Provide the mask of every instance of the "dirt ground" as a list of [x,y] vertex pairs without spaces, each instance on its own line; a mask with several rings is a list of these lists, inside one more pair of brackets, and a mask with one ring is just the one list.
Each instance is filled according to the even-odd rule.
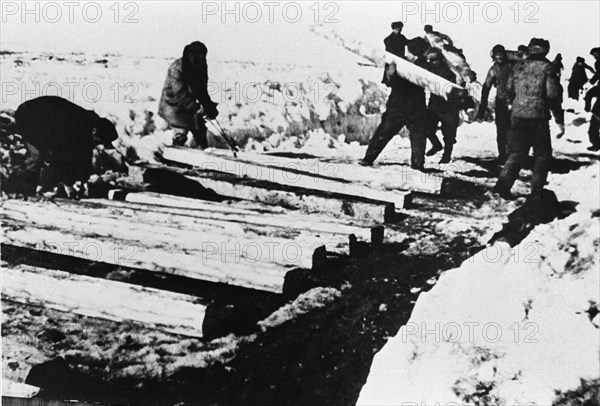
[[[240,290],[224,290],[209,284],[194,285],[184,281],[164,280],[138,272],[66,258],[51,257],[3,246],[3,260],[12,263],[21,262],[154,286],[168,284],[170,289],[228,303],[233,322],[248,317],[254,323],[239,323],[236,333],[210,340],[198,340],[164,334],[134,325],[90,319],[56,311],[4,302],[2,323],[5,376],[18,378],[33,365],[62,356],[67,362],[57,362],[30,375],[28,382],[46,388],[39,396],[48,399],[74,399],[112,403],[147,404],[289,404],[293,405],[336,404],[354,404],[367,377],[373,356],[408,319],[419,293],[430,289],[441,272],[455,267],[482,247],[507,217],[523,200],[507,203],[490,194],[487,187],[473,177],[474,182],[451,179],[447,197],[417,195],[412,209],[403,211],[396,223],[385,227],[388,241],[381,250],[361,259],[354,259],[313,272],[305,290],[315,286],[329,287],[338,294],[321,300],[325,303],[280,325],[260,329],[255,323],[287,302],[293,302],[300,292],[292,292],[282,297],[267,295],[240,298]],[[482,179],[494,177],[494,166],[489,164],[489,169],[477,174]],[[247,308],[248,299],[256,304]]]

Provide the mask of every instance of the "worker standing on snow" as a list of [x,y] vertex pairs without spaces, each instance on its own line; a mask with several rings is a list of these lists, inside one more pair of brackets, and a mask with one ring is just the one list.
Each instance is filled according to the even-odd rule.
[[384,39],[385,50],[399,57],[405,57],[405,49],[407,41],[406,37],[401,33],[403,28],[403,23],[399,21],[391,23],[392,32],[389,36]]
[[[456,139],[457,129],[459,125],[459,109],[454,107],[451,103],[439,96],[431,94],[429,101],[425,126],[426,135],[432,144],[431,149],[427,152],[427,156],[433,156],[439,151],[444,150],[440,163],[450,163],[452,152]],[[427,53],[427,69],[433,73],[454,83],[456,82],[456,75],[448,67],[440,50],[436,48],[431,48]],[[440,122],[445,145],[441,144],[436,134]]]
[[573,66],[571,75],[569,79],[569,84],[567,89],[568,93],[568,97],[574,100],[579,100],[579,96],[582,89],[585,84],[588,80],[586,70],[588,70],[594,74],[594,70],[590,66],[586,64],[584,57],[577,57],[574,65]]
[[[590,89],[586,94],[584,99],[585,101],[585,111],[590,112],[591,110],[592,115],[588,131],[589,138],[591,145],[588,150],[595,152],[600,151],[600,84]],[[596,100],[592,108],[591,103],[595,97]]]
[[177,59],[169,68],[160,100],[158,114],[174,128],[173,145],[183,146],[187,140],[187,135],[190,130],[194,139],[201,149],[208,148],[207,130],[204,118],[213,119],[218,116],[217,104],[211,100],[207,90],[208,82],[207,64],[206,60],[207,48],[203,43],[197,41],[189,44],[184,49],[182,58]]
[[596,48],[591,49],[590,53],[595,59],[594,65],[595,71],[594,75],[593,76],[590,80],[590,84],[595,84],[600,78],[600,47],[596,47]]
[[483,121],[487,107],[489,94],[492,85],[496,87],[495,110],[495,121],[497,133],[497,137],[498,159],[500,163],[505,163],[507,156],[507,134],[510,128],[511,119],[507,99],[506,86],[510,72],[512,71],[513,65],[508,59],[505,47],[499,44],[492,48],[491,55],[494,61],[493,65],[489,70],[482,89],[482,94],[477,119]]
[[[370,140],[366,153],[361,162],[362,165],[371,166],[381,152],[389,142],[405,125],[409,129],[411,146],[411,167],[421,171],[424,167],[424,161],[426,142],[424,131],[424,124],[426,113],[425,93],[423,88],[400,77],[396,74],[395,63],[386,67],[386,77],[392,90],[386,105],[386,111],[383,115],[381,123]],[[406,59],[418,66],[425,67],[423,56],[428,47],[423,38],[414,38],[407,42],[407,52]]]
[[552,156],[552,151],[549,125],[550,113],[549,109],[556,105],[559,99],[557,78],[553,71],[553,66],[546,58],[550,48],[549,41],[539,38],[533,38],[528,45],[529,55],[527,59],[516,64],[507,84],[506,91],[508,98],[512,103],[512,125],[509,142],[510,154],[497,182],[495,189],[503,198],[510,199],[514,198],[510,191],[532,146],[534,153],[534,161],[533,174],[531,182],[531,197],[539,198],[545,185]]

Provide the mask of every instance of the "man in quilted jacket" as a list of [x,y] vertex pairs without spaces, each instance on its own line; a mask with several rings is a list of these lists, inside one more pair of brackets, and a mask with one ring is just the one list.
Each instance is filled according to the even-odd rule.
[[207,48],[203,43],[196,41],[187,45],[184,49],[182,58],[177,59],[169,68],[162,92],[158,114],[174,128],[173,145],[184,145],[187,140],[188,131],[192,132],[194,139],[201,149],[208,148],[207,131],[204,118],[213,119],[218,116],[217,103],[212,102],[207,90],[208,82],[207,64],[206,60]]
[[495,189],[503,198],[509,199],[513,198],[510,191],[531,148],[533,147],[534,160],[533,175],[531,181],[531,198],[541,197],[541,193],[545,185],[552,157],[551,137],[549,128],[550,110],[558,104],[560,99],[558,82],[551,63],[546,59],[550,46],[549,41],[539,38],[533,38],[528,45],[529,55],[527,59],[519,62],[515,65],[509,77],[506,90],[509,102],[512,103],[512,124],[509,136],[509,156],[496,184]]

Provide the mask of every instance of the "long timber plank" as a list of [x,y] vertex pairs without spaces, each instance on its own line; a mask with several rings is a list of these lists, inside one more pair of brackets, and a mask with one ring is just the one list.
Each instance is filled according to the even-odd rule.
[[121,322],[132,322],[163,330],[170,333],[194,337],[202,337],[202,328],[207,306],[199,303],[197,297],[134,285],[126,283],[72,274],[66,272],[23,265],[4,267],[2,271],[2,299],[6,300],[68,312],[90,317]]
[[[243,248],[239,243],[231,249],[221,250],[218,244],[212,244],[193,250],[186,249],[175,244],[168,245],[160,244],[141,244],[138,239],[134,241],[96,235],[92,230],[82,233],[74,233],[61,228],[32,225],[26,222],[2,218],[2,243],[30,249],[75,257],[154,272],[238,286],[277,293],[283,292],[287,274],[295,268],[291,265],[285,266],[274,263],[258,261],[255,254],[245,256]],[[266,250],[259,255],[269,255]]]
[[240,177],[246,177],[287,186],[328,193],[332,193],[347,196],[349,200],[369,198],[378,201],[394,204],[396,208],[405,208],[405,199],[411,193],[400,191],[388,191],[375,189],[362,184],[358,184],[344,179],[318,175],[305,170],[299,170],[283,165],[270,165],[266,163],[258,163],[251,160],[256,154],[246,154],[242,157],[234,158],[187,148],[172,148],[164,148],[163,155],[164,159],[197,167],[201,169],[227,173]]
[[[210,189],[222,196],[252,202],[256,202],[275,207],[298,210],[307,213],[348,219],[352,217],[352,221],[365,222],[383,223],[393,215],[395,208],[395,204],[363,197],[349,196],[300,188],[244,177],[239,177],[230,173],[196,170],[190,170],[164,165],[150,165],[146,166],[130,167],[130,174],[132,182],[145,182],[158,186],[169,182],[162,179],[165,174],[177,174],[195,182],[205,188]],[[404,195],[403,205],[408,205],[411,199],[411,195]]]

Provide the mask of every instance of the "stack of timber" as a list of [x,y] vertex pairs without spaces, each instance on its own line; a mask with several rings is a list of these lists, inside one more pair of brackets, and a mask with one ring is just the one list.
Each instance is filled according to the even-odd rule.
[[[215,203],[150,194],[141,197],[130,193],[128,200],[139,203],[96,200],[77,202],[61,200],[54,202],[6,200],[2,202],[2,227],[3,243],[28,248],[151,271],[279,293],[283,292],[286,279],[295,268],[312,268],[315,250],[322,246],[332,250],[348,247],[352,235],[361,239],[371,238],[371,228],[349,226],[336,219],[322,219],[295,213],[270,213],[266,216],[264,211],[230,207],[222,203]],[[378,242],[382,239],[376,231]]]
[[199,302],[198,298],[192,296],[115,281],[72,274],[65,272],[20,264],[2,267],[2,299],[23,304],[69,312],[84,316],[120,322],[130,322],[144,325],[153,328],[158,328],[166,332],[193,337],[203,337],[202,329],[207,306]]
[[[207,178],[202,173],[217,173],[230,175],[230,182],[242,179],[251,179],[264,182],[263,188],[279,189],[286,188],[292,194],[321,197],[321,201],[337,201],[341,204],[343,213],[343,206],[367,202],[383,207],[391,205],[396,209],[406,208],[410,203],[411,192],[400,190],[385,190],[381,188],[374,188],[367,182],[360,182],[355,180],[356,173],[361,171],[359,166],[349,165],[343,169],[347,172],[342,176],[330,176],[337,170],[338,164],[321,163],[312,167],[305,165],[294,159],[279,158],[275,159],[269,155],[249,154],[238,154],[237,159],[215,151],[209,152],[184,148],[165,148],[162,155],[165,160],[195,167],[198,177],[198,182],[220,194],[241,198],[242,192],[233,187],[228,190],[218,188],[224,188],[205,179],[203,184],[201,179]],[[257,199],[256,194],[249,193],[253,198]],[[371,171],[370,176],[375,173]]]

